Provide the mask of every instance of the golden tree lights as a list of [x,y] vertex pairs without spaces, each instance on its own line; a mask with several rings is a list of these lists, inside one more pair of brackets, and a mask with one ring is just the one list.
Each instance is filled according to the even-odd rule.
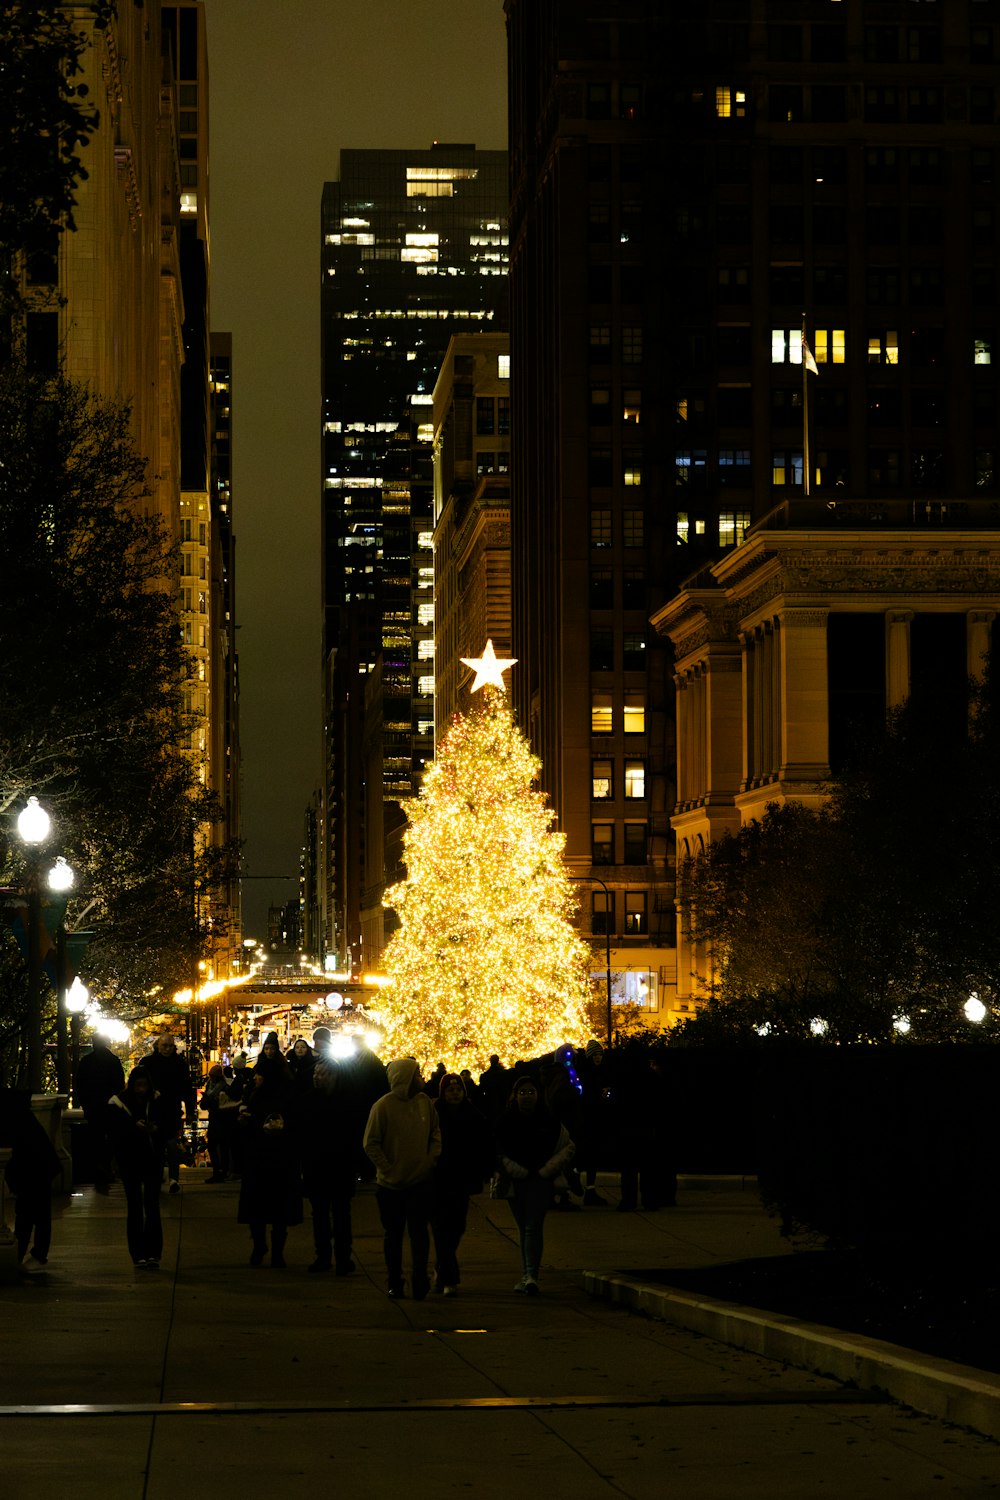
[[380,998],[379,1007],[387,1045],[393,1055],[414,1055],[425,1068],[443,1060],[449,1067],[482,1070],[494,1051],[507,1064],[541,1055],[567,1041],[578,1042],[588,1032],[584,1008],[590,993],[590,950],[573,929],[576,898],[562,863],[563,835],[552,830],[553,814],[535,785],[541,765],[514,724],[499,674],[509,663],[497,663],[497,672],[473,712],[455,718],[426,773],[420,796],[408,805],[409,826],[404,839],[407,879],[386,892],[384,902],[398,913],[399,927],[386,948],[382,964],[391,981]]

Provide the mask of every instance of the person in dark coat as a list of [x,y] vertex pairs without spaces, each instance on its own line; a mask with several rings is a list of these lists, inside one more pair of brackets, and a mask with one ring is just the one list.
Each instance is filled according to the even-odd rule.
[[165,1030],[158,1037],[153,1051],[141,1060],[139,1066],[146,1071],[159,1104],[160,1127],[165,1143],[165,1153],[170,1193],[180,1192],[179,1167],[186,1154],[183,1138],[185,1115],[188,1125],[195,1126],[197,1118],[196,1097],[187,1062],[177,1048],[174,1036]]
[[503,1067],[498,1054],[491,1054],[488,1067],[480,1074],[479,1083],[481,1107],[489,1125],[495,1130],[503,1116],[510,1094],[512,1075]]
[[518,1227],[523,1274],[514,1289],[532,1296],[539,1294],[538,1276],[543,1248],[544,1219],[552,1199],[554,1179],[572,1162],[574,1146],[566,1130],[544,1106],[533,1078],[528,1073],[516,1077],[514,1088],[497,1136],[497,1142],[501,1168],[512,1181],[511,1209]]
[[607,1052],[595,1038],[586,1043],[584,1060],[579,1071],[582,1089],[582,1136],[579,1142],[576,1165],[584,1180],[585,1189],[583,1201],[585,1206],[600,1206],[607,1202],[596,1190],[596,1179],[599,1163],[611,1159],[613,1150],[612,1131],[612,1066]]
[[14,1231],[19,1261],[26,1270],[37,1269],[47,1264],[51,1244],[52,1226],[51,1200],[53,1179],[62,1171],[58,1155],[46,1130],[32,1110],[30,1091],[2,1090],[0,1094],[0,1143],[11,1148],[11,1155],[5,1169],[5,1183],[16,1198]]
[[493,1157],[491,1134],[484,1118],[469,1098],[461,1075],[445,1073],[435,1105],[441,1129],[441,1152],[434,1167],[431,1216],[430,1220],[436,1256],[435,1290],[449,1297],[456,1296],[460,1280],[457,1252],[466,1228],[470,1196],[482,1191],[484,1179],[492,1173]]
[[617,1065],[613,1105],[613,1114],[620,1175],[621,1198],[618,1207],[620,1212],[635,1212],[640,1206],[649,1212],[676,1203],[676,1174],[673,1167],[671,1131],[666,1112],[667,1102],[666,1079],[658,1058],[658,1070],[651,1069],[649,1056],[638,1043],[628,1042]]
[[108,1115],[110,1098],[124,1089],[126,1080],[123,1065],[104,1037],[95,1034],[91,1049],[78,1060],[74,1080],[74,1101],[82,1110],[89,1129],[94,1172],[94,1186],[99,1193],[108,1194],[113,1177]]
[[245,1152],[237,1221],[249,1225],[252,1241],[251,1266],[261,1266],[267,1254],[267,1226],[271,1226],[271,1267],[285,1268],[284,1250],[289,1227],[302,1223],[303,1211],[298,1152],[296,1091],[287,1062],[281,1054],[275,1032],[267,1035],[254,1071],[251,1091],[240,1107],[240,1126]]
[[294,1083],[304,1094],[312,1087],[313,1072],[317,1059],[313,1050],[302,1037],[296,1039],[286,1056]]
[[162,1125],[161,1100],[157,1098],[148,1072],[141,1065],[131,1071],[126,1088],[109,1100],[109,1127],[113,1149],[127,1204],[126,1233],[129,1252],[136,1268],[158,1270],[162,1253],[163,1241],[159,1196],[165,1158],[166,1142]]
[[[554,1052],[552,1063],[543,1066],[542,1075],[545,1107],[566,1129],[574,1144],[581,1139],[583,1131],[583,1106],[579,1081],[574,1065],[573,1047],[565,1046]],[[580,1204],[572,1202],[570,1193],[582,1198],[584,1190],[574,1166],[560,1175],[554,1186],[555,1193],[553,1207],[562,1211],[579,1211]]]
[[351,1206],[355,1191],[364,1125],[368,1116],[350,1067],[325,1057],[318,1060],[312,1072],[312,1087],[301,1099],[301,1153],[304,1190],[310,1201],[315,1257],[308,1270],[315,1274],[335,1269],[337,1275],[348,1275],[356,1269],[352,1256],[352,1225]]
[[206,1139],[212,1171],[207,1183],[220,1183],[226,1180],[231,1169],[233,1138],[236,1132],[240,1101],[236,1093],[237,1086],[232,1078],[228,1078],[221,1064],[214,1064],[209,1070],[207,1082],[200,1099],[200,1106],[207,1114]]

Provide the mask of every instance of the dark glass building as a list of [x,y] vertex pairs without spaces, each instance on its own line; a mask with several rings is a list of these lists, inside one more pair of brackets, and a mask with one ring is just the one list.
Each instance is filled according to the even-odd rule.
[[339,182],[325,184],[322,203],[321,343],[323,418],[323,563],[325,751],[320,887],[323,955],[348,967],[376,966],[383,942],[382,890],[398,871],[403,801],[414,792],[422,766],[433,750],[433,389],[449,340],[456,333],[506,327],[507,158],[504,152],[480,152],[470,145],[436,144],[427,150],[344,151]]
[[996,494],[998,135],[1000,8],[991,3],[817,3],[813,0],[708,0],[694,8],[636,1],[507,0],[511,147],[512,568],[514,692],[567,841],[567,858],[591,891],[588,925],[600,948],[612,936],[614,972],[642,976],[646,994],[672,992],[672,812],[676,797],[672,656],[647,622],[698,568],[739,546],[748,526],[782,501],[812,498],[835,524],[844,507],[906,501],[915,513],[946,504],[953,520],[973,497]]

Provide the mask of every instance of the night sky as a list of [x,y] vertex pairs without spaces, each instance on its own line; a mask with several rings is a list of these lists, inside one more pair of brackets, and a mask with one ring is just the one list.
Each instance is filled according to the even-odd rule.
[[[233,504],[237,559],[245,864],[247,875],[296,876],[305,809],[321,769],[320,471],[319,428],[319,216],[323,182],[339,176],[339,151],[346,148],[426,148],[435,140],[473,143],[481,149],[506,149],[506,46],[501,0],[214,0],[206,0],[210,79],[211,326],[233,334]],[[296,894],[294,881],[251,879],[244,885],[244,931],[263,939],[268,905]]]

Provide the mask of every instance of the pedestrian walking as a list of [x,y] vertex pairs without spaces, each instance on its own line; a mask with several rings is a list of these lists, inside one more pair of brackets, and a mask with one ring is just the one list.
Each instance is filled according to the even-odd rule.
[[610,1159],[612,1147],[612,1070],[606,1051],[595,1038],[587,1042],[580,1074],[582,1093],[582,1137],[577,1143],[576,1165],[584,1183],[583,1206],[604,1206],[607,1200],[596,1190],[597,1171],[601,1161]]
[[266,1229],[271,1228],[270,1267],[285,1269],[284,1251],[289,1227],[302,1223],[303,1209],[298,1153],[296,1093],[287,1062],[281,1055],[276,1034],[268,1033],[254,1069],[252,1089],[240,1107],[240,1124],[245,1150],[238,1209],[238,1222],[249,1225],[252,1244],[250,1264],[255,1267],[263,1265],[268,1249]]
[[176,1046],[176,1038],[168,1031],[163,1031],[158,1037],[152,1052],[140,1060],[139,1066],[146,1071],[159,1104],[160,1128],[163,1133],[169,1190],[173,1195],[180,1192],[179,1166],[189,1155],[184,1139],[185,1116],[188,1127],[195,1127],[197,1120],[196,1097],[187,1062]]
[[448,1298],[456,1296],[460,1282],[458,1249],[466,1228],[470,1196],[482,1191],[484,1179],[492,1172],[492,1136],[485,1120],[468,1095],[462,1076],[447,1072],[441,1081],[438,1099],[435,1103],[441,1134],[441,1152],[434,1169],[431,1221],[436,1261],[434,1288]]
[[303,1096],[301,1142],[303,1186],[311,1207],[315,1258],[308,1271],[319,1274],[334,1269],[337,1275],[348,1275],[356,1269],[352,1254],[352,1201],[355,1193],[365,1118],[350,1067],[340,1067],[334,1060],[322,1056],[314,1066],[310,1091]]
[[503,1116],[510,1094],[513,1076],[502,1064],[498,1054],[491,1054],[488,1067],[480,1074],[479,1082],[480,1098],[484,1115],[491,1128],[495,1131]]
[[79,1058],[74,1077],[74,1101],[82,1110],[89,1129],[89,1140],[96,1192],[109,1193],[113,1174],[108,1116],[111,1097],[124,1089],[126,1081],[123,1065],[102,1035],[95,1034],[90,1051]]
[[14,1231],[19,1265],[26,1271],[39,1270],[47,1264],[51,1245],[52,1223],[51,1197],[53,1180],[61,1171],[61,1164],[52,1140],[32,1109],[30,1091],[5,1089],[0,1092],[0,1143],[9,1147],[11,1152],[4,1174],[6,1185],[16,1197]]
[[384,1234],[384,1247],[389,1297],[404,1295],[403,1244],[404,1234],[409,1238],[411,1261],[411,1293],[414,1300],[422,1300],[428,1294],[429,1223],[432,1201],[432,1173],[441,1149],[440,1125],[433,1101],[424,1091],[418,1063],[410,1057],[388,1063],[389,1091],[372,1106],[364,1136],[364,1150],[376,1168],[376,1196]]
[[226,1181],[231,1169],[232,1159],[232,1141],[236,1132],[240,1100],[235,1096],[237,1086],[227,1077],[221,1064],[214,1064],[209,1070],[207,1083],[200,1099],[200,1106],[207,1114],[206,1140],[212,1172],[206,1182],[214,1184]]
[[125,1088],[109,1100],[109,1125],[114,1154],[126,1199],[126,1239],[133,1264],[140,1269],[158,1270],[162,1254],[163,1236],[159,1198],[165,1158],[166,1134],[162,1126],[162,1096],[157,1098],[149,1073],[141,1065],[132,1070]]
[[567,1131],[549,1112],[541,1101],[536,1084],[530,1075],[522,1074],[516,1078],[511,1098],[498,1132],[498,1148],[501,1168],[512,1182],[511,1209],[519,1231],[522,1277],[513,1290],[534,1296],[539,1292],[538,1278],[543,1249],[544,1219],[552,1200],[554,1180],[573,1160],[574,1145]]

